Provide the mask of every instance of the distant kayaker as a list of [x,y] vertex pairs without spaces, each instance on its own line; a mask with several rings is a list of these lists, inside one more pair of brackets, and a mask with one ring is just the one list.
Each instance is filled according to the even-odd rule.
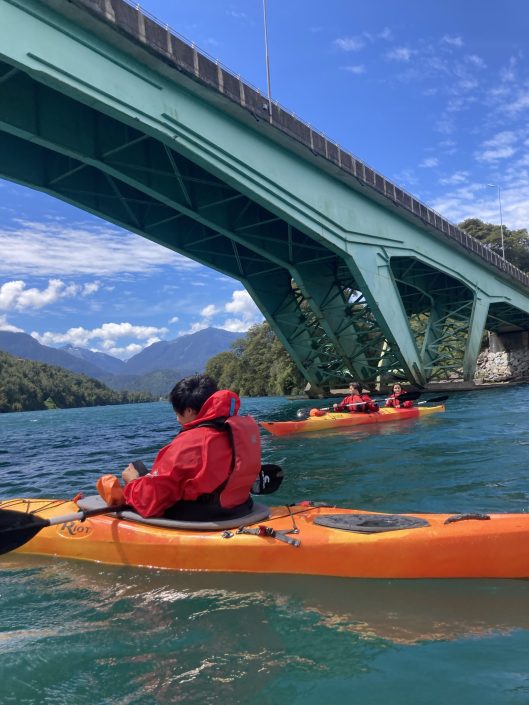
[[347,396],[338,404],[333,404],[333,410],[337,412],[366,413],[370,413],[378,411],[379,407],[377,403],[373,401],[369,395],[363,391],[362,385],[358,383],[349,383],[349,395]]
[[176,519],[204,521],[240,517],[251,511],[253,503],[249,491],[259,473],[261,465],[260,436],[258,426],[253,417],[236,415],[241,404],[238,395],[229,390],[218,390],[215,380],[206,375],[195,375],[180,380],[171,391],[170,400],[182,429],[172,442],[159,451],[150,472],[142,477],[132,463],[121,473],[125,484],[123,492],[125,502],[144,517],[164,516]]
[[401,401],[399,398],[404,392],[402,387],[399,383],[395,383],[392,388],[391,396],[386,400],[386,406],[396,408],[409,408],[413,407],[413,401],[409,400],[410,399]]

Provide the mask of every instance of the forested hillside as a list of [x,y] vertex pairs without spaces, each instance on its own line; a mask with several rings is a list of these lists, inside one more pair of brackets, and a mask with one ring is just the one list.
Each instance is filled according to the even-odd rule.
[[236,341],[229,352],[223,352],[211,358],[206,365],[206,373],[215,378],[221,388],[229,388],[245,396],[266,396],[290,394],[296,394],[303,390],[306,383],[280,341],[266,323],[253,326],[244,337]]
[[153,400],[150,395],[143,393],[116,392],[108,388],[100,382],[85,376],[72,373],[62,368],[50,365],[17,358],[6,353],[0,352],[0,412],[5,412],[93,406],[115,404],[123,404]]

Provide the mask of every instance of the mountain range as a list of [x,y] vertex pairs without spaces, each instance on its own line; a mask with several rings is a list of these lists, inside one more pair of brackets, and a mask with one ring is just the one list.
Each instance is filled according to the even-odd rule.
[[22,358],[59,366],[76,373],[80,373],[96,379],[116,390],[143,391],[159,396],[166,395],[174,383],[183,376],[203,371],[209,358],[219,353],[230,349],[233,342],[242,336],[238,333],[234,333],[216,328],[208,328],[192,334],[184,335],[171,341],[161,341],[152,344],[125,362],[107,354],[69,345],[59,349],[43,345],[28,334],[0,331],[0,350]]

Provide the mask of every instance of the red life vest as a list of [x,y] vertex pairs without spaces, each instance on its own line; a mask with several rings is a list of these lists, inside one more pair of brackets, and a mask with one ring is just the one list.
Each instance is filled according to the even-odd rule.
[[405,392],[401,392],[399,395],[391,394],[386,403],[386,406],[396,408],[409,408],[413,407],[413,402],[410,400],[401,401],[399,398]]
[[212,492],[207,495],[202,495],[197,498],[199,502],[215,504],[222,509],[230,509],[248,501],[250,489],[257,477],[261,468],[261,451],[259,427],[253,417],[236,415],[225,418],[211,419],[197,424],[192,428],[205,427],[210,427],[220,431],[228,432],[233,452],[231,467],[225,480]]
[[225,421],[224,425],[229,434],[233,450],[233,459],[231,468],[227,478],[216,491],[219,497],[220,507],[229,509],[247,501],[250,488],[257,477],[261,467],[261,453],[259,428],[255,420],[249,416],[237,416],[229,416]]

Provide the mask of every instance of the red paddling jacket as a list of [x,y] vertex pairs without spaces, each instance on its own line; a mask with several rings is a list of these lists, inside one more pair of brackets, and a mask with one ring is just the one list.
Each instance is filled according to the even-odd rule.
[[386,407],[401,408],[409,408],[413,407],[413,401],[410,400],[400,401],[399,396],[405,392],[402,392],[398,395],[393,394],[386,400]]
[[338,412],[365,413],[370,413],[378,411],[379,407],[377,403],[372,400],[368,394],[354,394],[344,398],[341,403],[334,406],[334,410]]
[[248,416],[241,417],[237,415],[240,404],[239,396],[228,390],[220,390],[209,397],[201,408],[197,418],[185,425],[173,441],[159,451],[149,474],[128,483],[123,489],[125,501],[144,517],[159,516],[195,520],[210,520],[244,515],[252,508],[252,502],[249,491],[260,470],[261,461],[259,428],[254,419]]

